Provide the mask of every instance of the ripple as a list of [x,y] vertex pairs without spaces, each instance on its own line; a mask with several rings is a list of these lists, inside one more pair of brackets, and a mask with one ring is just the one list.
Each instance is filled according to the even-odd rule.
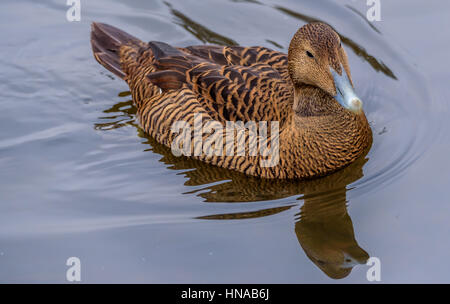
[[83,124],[69,123],[67,124],[50,128],[41,131],[33,132],[23,136],[17,136],[13,138],[2,140],[0,142],[0,149],[10,148],[10,147],[22,145],[27,144],[34,141],[38,141],[47,140],[52,138],[57,137],[80,130],[81,129],[86,127]]

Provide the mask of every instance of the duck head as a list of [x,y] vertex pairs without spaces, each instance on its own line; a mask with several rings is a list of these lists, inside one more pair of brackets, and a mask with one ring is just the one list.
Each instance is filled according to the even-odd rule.
[[328,93],[341,105],[346,109],[356,113],[362,112],[362,102],[355,92],[351,76],[347,55],[342,46],[339,35],[329,26],[323,23],[317,22],[308,24],[300,28],[296,33],[290,43],[288,55],[288,61],[289,73],[295,87],[297,88],[302,85],[309,85],[317,87]]

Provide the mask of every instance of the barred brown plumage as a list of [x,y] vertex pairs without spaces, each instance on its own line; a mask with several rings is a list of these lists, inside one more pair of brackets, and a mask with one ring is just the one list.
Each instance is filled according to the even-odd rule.
[[[340,46],[339,36],[326,24],[314,23],[303,26],[292,39],[288,55],[264,47],[216,46],[203,45],[176,48],[162,42],[144,42],[114,27],[99,23],[93,23],[91,37],[92,47],[96,60],[116,75],[124,79],[129,85],[141,127],[159,142],[170,147],[176,135],[170,128],[175,121],[184,121],[193,127],[195,114],[201,113],[204,122],[217,121],[224,125],[227,121],[258,122],[279,122],[279,163],[272,167],[261,166],[260,161],[264,155],[250,156],[246,145],[244,156],[231,155],[227,156],[193,155],[192,157],[217,166],[264,178],[311,178],[325,175],[344,167],[363,155],[370,147],[372,140],[371,131],[363,110],[345,109],[346,104],[338,103],[338,84],[332,77],[346,77],[352,82],[346,54]],[[273,146],[273,134],[268,134],[267,149]],[[329,69],[336,71],[341,76],[333,76]]]

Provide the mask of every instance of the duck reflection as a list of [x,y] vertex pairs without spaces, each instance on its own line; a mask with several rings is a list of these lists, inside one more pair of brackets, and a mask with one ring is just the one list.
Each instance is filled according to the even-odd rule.
[[324,194],[311,197],[304,197],[304,202],[295,225],[295,232],[300,244],[308,258],[326,274],[333,279],[340,279],[349,275],[353,267],[358,264],[365,264],[369,257],[368,253],[360,247],[355,239],[353,225],[350,217],[347,212],[346,189],[345,185],[331,190]]
[[[362,167],[368,159],[362,158],[350,166],[332,175],[319,179],[307,181],[276,181],[260,180],[256,182],[250,178],[233,177],[229,182],[212,186],[210,192],[200,194],[209,201],[245,201],[265,199],[273,199],[304,194],[296,200],[304,200],[296,219],[295,231],[298,241],[308,258],[327,275],[334,279],[340,279],[349,275],[354,266],[366,263],[369,257],[368,253],[359,246],[355,238],[352,221],[347,211],[347,200],[346,195],[347,185],[357,180],[363,176]],[[199,217],[203,219],[244,219],[267,216],[292,208],[297,205],[291,205],[252,212],[212,215]]]

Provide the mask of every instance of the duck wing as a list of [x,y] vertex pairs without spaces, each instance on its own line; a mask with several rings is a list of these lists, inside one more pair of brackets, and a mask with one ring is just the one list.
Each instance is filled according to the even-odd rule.
[[223,65],[251,66],[257,64],[267,64],[277,71],[286,81],[290,80],[288,72],[288,59],[286,54],[263,47],[257,46],[252,47],[230,46],[218,46],[203,45],[199,46],[191,46],[184,49],[187,52],[191,54],[205,59],[211,62]]
[[292,87],[285,75],[288,66],[284,62],[283,56],[269,53],[266,48],[253,48],[200,46],[177,49],[165,43],[159,42],[149,42],[148,46],[152,50],[154,71],[146,75],[149,80],[164,91],[173,90],[179,90],[185,87],[189,88],[208,114],[213,118],[223,123],[227,121],[279,121],[281,125],[287,118],[292,105]]

